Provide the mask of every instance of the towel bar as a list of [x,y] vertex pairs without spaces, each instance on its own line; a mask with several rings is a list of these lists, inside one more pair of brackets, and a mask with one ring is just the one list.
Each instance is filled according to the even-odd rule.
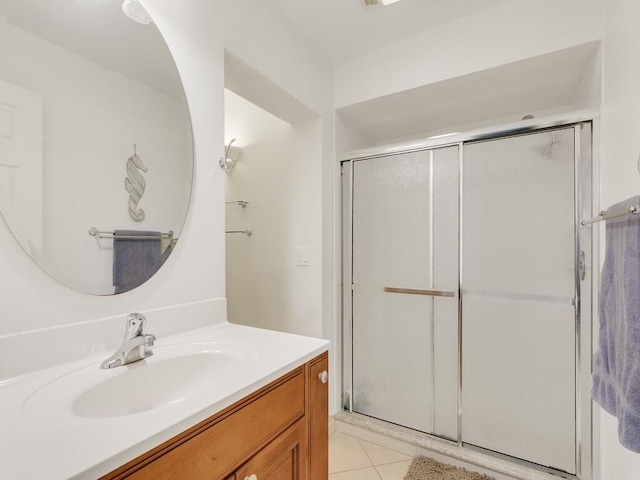
[[595,217],[581,221],[581,225],[585,226],[602,221],[619,217],[639,213],[640,211],[640,205],[632,206],[625,210],[617,212],[614,212],[607,214],[606,211],[602,211]]
[[[113,232],[98,231],[95,227],[91,227],[88,232],[92,236],[99,238],[109,238],[116,239],[114,238],[137,239],[148,239],[159,238],[158,236],[146,235],[117,235]],[[173,239],[174,232],[172,230],[167,233],[161,233],[160,238],[168,238]]]
[[245,208],[249,205],[249,202],[247,201],[239,200],[237,201],[231,201],[225,202],[226,205],[235,204],[239,205],[240,207]]
[[248,236],[251,236],[252,234],[252,229],[250,228],[245,228],[247,229],[239,230],[228,230],[224,232],[227,234],[234,234],[238,233],[245,234]]

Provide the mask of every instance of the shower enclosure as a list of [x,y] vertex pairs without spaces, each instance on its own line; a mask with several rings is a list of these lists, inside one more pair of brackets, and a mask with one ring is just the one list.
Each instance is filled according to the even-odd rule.
[[590,478],[591,413],[588,392],[589,361],[591,325],[591,231],[581,231],[578,219],[592,215],[592,123],[580,123],[465,139],[451,144],[433,144],[354,157],[342,163],[343,227],[343,399],[346,410],[441,439],[444,444],[478,450],[531,466],[582,478]]

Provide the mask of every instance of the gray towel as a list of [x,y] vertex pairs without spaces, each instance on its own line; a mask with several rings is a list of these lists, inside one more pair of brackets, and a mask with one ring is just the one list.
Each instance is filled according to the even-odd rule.
[[[150,278],[162,265],[166,259],[171,249],[163,255],[161,247],[161,232],[148,231],[116,230],[114,242],[113,281],[116,294],[125,292],[137,287]],[[151,238],[139,239],[128,239],[127,236],[147,236]]]
[[[620,217],[606,221],[606,250],[601,282],[600,303],[600,325],[599,350],[596,354],[593,376],[593,397],[604,409],[618,418],[618,433],[620,444],[632,451],[640,453],[640,214]],[[640,203],[640,197],[634,197],[610,207],[609,213],[622,210]]]

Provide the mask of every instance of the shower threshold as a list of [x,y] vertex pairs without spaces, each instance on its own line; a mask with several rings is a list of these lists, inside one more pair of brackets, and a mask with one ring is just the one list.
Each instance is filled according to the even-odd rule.
[[337,430],[344,433],[412,456],[421,455],[430,457],[442,462],[450,464],[489,475],[497,480],[554,480],[563,479],[578,480],[576,476],[536,465],[531,463],[478,448],[472,445],[467,445],[424,433],[371,417],[353,412],[343,411],[335,415]]

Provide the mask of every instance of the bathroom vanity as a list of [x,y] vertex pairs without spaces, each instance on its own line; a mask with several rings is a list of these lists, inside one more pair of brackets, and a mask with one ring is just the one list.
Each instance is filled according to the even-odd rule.
[[[223,322],[173,334],[166,332],[175,325],[176,312],[202,318],[202,304],[150,312],[148,331],[157,335],[152,356],[121,367],[106,369],[98,368],[119,339],[120,323],[111,318],[89,323],[83,328],[27,334],[21,338],[0,340],[0,346],[9,354],[21,355],[23,342],[33,345],[54,345],[52,340],[66,333],[71,342],[94,338],[113,339],[114,343],[99,346],[91,355],[0,379],[0,479],[149,479],[190,478],[256,480],[277,479],[325,480],[328,476],[328,342],[324,340],[236,325]],[[56,352],[42,348],[42,358],[52,358]]]
[[327,381],[328,355],[325,353],[284,375],[268,385],[116,470],[101,478],[106,479],[154,479],[188,478],[192,480],[207,479],[243,479],[247,480],[266,479],[328,479],[328,386]]

